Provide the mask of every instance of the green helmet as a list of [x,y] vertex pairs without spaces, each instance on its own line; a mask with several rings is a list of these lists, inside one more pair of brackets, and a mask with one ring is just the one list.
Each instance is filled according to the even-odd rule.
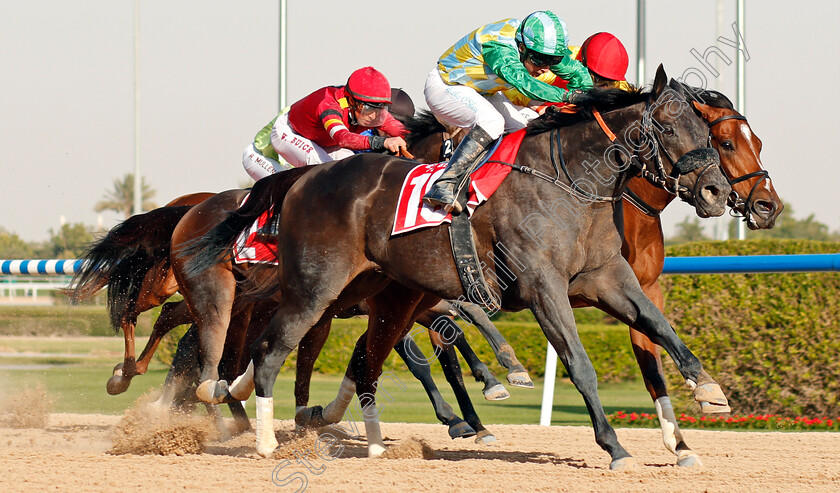
[[527,16],[520,24],[515,35],[515,39],[524,44],[527,49],[543,54],[553,56],[565,56],[571,53],[567,45],[567,32],[565,23],[550,11],[538,11]]

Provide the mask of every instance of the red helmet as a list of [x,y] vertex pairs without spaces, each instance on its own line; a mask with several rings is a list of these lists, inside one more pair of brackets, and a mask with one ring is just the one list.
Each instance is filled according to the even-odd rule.
[[368,66],[354,71],[350,76],[345,87],[345,91],[355,99],[359,101],[377,104],[391,104],[391,89],[390,84],[384,75],[372,67]]
[[600,32],[586,39],[575,58],[580,61],[596,74],[607,79],[613,80],[624,81],[629,62],[629,58],[626,50],[622,43],[612,34],[605,32]]

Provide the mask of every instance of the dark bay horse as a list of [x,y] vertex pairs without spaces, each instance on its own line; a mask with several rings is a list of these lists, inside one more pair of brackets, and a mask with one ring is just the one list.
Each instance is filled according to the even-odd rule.
[[[745,117],[736,111],[730,100],[720,93],[682,85],[672,80],[668,85],[688,99],[697,115],[706,121],[710,131],[711,144],[720,153],[721,167],[733,189],[729,202],[734,215],[743,216],[751,229],[771,229],[783,207],[782,203],[761,163],[760,156],[761,142],[750,127]],[[623,233],[622,254],[627,260],[646,295],[656,304],[660,311],[664,310],[664,299],[658,282],[664,263],[664,245],[660,214],[676,196],[636,176],[629,183],[623,199]],[[641,332],[630,326],[631,340],[646,386],[651,396],[660,419],[663,440],[668,450],[677,455],[678,465],[685,466],[700,464],[699,458],[685,443],[667,393],[660,355],[659,347]],[[414,134],[442,133],[446,130],[430,113],[422,112],[412,123]],[[583,302],[574,307],[588,306]]]
[[[258,282],[263,272],[273,275],[273,269],[266,271],[265,267],[234,264],[230,259],[220,262],[197,277],[188,278],[183,275],[183,262],[173,255],[171,267],[177,283],[199,332],[198,344],[202,352],[202,367],[217,368],[220,363],[228,365],[228,373],[241,364],[236,349],[244,347],[249,334],[260,335],[268,320],[263,316],[253,319],[255,311],[272,311],[276,299],[257,302],[240,295],[239,284]],[[429,367],[413,339],[407,338],[397,348],[410,370],[423,384],[433,404],[438,418],[448,427],[451,438],[476,436],[476,441],[487,442],[495,439],[482,424],[467,395],[456,358],[449,347],[442,347],[438,355],[448,382],[452,386],[464,414],[464,420],[457,416],[443,399],[432,379]],[[175,251],[195,241],[201,233],[221,222],[227,215],[238,207],[247,192],[243,190],[232,190],[220,193],[197,205],[185,214],[171,233],[171,249]],[[296,404],[301,407],[308,403],[309,386],[313,365],[329,333],[330,322],[326,319],[317,329],[310,332],[300,343],[295,393]],[[484,324],[479,316],[474,317],[477,326],[486,336],[494,349],[499,352],[498,358],[515,369],[524,370],[510,347],[483,313]],[[501,385],[476,356],[470,366],[484,382],[487,390]],[[282,174],[287,184],[314,170],[310,167],[291,170]],[[434,329],[433,322],[441,312],[423,315],[426,319],[425,324]],[[264,184],[262,180],[253,187],[251,195],[256,195]],[[454,338],[441,346],[458,343],[457,338],[464,339],[460,332]],[[207,346],[217,340],[225,340],[225,346]],[[364,310],[353,313],[365,314]],[[429,335],[436,337],[433,331]]]
[[[593,423],[597,443],[610,454],[613,468],[629,466],[633,459],[619,443],[598,399],[596,376],[575,329],[570,301],[583,300],[642,330],[671,355],[699,402],[727,405],[719,387],[643,292],[621,253],[621,236],[615,221],[628,177],[639,169],[652,181],[670,188],[706,215],[722,214],[730,188],[717,166],[717,153],[705,148],[709,130],[687,107],[683,98],[669,97],[664,69],[659,68],[652,92],[590,91],[587,96],[601,109],[606,124],[625,138],[614,145],[587,112],[574,116],[552,113],[533,122],[513,166],[516,171],[504,181],[491,201],[477,209],[471,220],[479,257],[489,259],[488,279],[505,310],[531,309],[584,398]],[[376,381],[385,357],[419,312],[443,298],[456,299],[464,292],[449,256],[447,226],[390,238],[396,194],[412,164],[400,159],[374,155],[361,155],[318,167],[288,188],[281,181],[278,194],[248,201],[281,214],[279,288],[283,294],[268,329],[250,346],[253,366],[230,386],[230,394],[247,395],[255,387],[257,395],[257,452],[267,457],[274,449],[272,388],[281,364],[310,329],[366,297],[371,310],[369,329],[356,346],[347,375],[353,375],[365,418],[370,456],[384,452],[375,406]],[[193,256],[186,272],[194,277],[223,258],[239,232],[261,212],[245,206],[184,253]],[[204,396],[218,393],[215,368],[204,364],[201,386],[216,387]],[[497,280],[507,274],[504,286]]]

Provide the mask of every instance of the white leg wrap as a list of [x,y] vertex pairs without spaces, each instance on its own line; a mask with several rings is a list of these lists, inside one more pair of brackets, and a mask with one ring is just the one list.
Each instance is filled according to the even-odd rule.
[[234,380],[229,389],[231,396],[237,400],[244,401],[248,399],[254,390],[254,362],[251,360],[245,372]]
[[257,418],[256,425],[256,447],[258,454],[264,457],[269,457],[278,446],[279,444],[275,438],[273,426],[273,397],[262,397],[256,396],[256,414]]
[[378,417],[378,413],[375,405],[370,405],[361,410],[364,418],[366,434],[369,450],[368,457],[373,458],[379,457],[386,451],[382,436]]
[[341,421],[349,405],[356,390],[356,383],[345,376],[343,380],[336,399],[327,405],[324,409],[322,414],[325,420],[329,423],[337,423]]
[[661,428],[664,444],[670,452],[677,454],[676,447],[682,439],[681,433],[669,397],[665,396],[659,398],[655,401],[655,405]]

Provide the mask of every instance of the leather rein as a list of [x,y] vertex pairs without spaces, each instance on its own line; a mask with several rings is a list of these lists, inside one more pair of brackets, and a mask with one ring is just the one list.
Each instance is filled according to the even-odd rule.
[[[642,117],[642,128],[641,133],[644,140],[652,150],[655,171],[648,170],[647,163],[639,159],[640,148],[631,156],[630,163],[639,170],[639,175],[655,186],[675,195],[689,190],[678,183],[681,173],[676,165],[676,161],[668,153],[654,130],[651,117],[651,102],[647,101]],[[499,161],[487,161],[506,165],[522,173],[529,174],[552,184],[572,195],[589,202],[619,202],[625,194],[606,196],[595,194],[581,188],[571,176],[563,156],[561,139],[558,129],[553,129],[550,140],[550,157],[555,173],[554,177],[535,169],[525,166]],[[616,141],[616,136],[607,126],[597,109],[592,108],[594,117],[611,142]],[[661,158],[663,153],[673,168],[670,175],[666,173]],[[692,194],[696,193],[696,184],[700,182],[700,177],[714,164],[709,164],[703,170],[697,180]],[[571,186],[561,181],[561,169]]]

